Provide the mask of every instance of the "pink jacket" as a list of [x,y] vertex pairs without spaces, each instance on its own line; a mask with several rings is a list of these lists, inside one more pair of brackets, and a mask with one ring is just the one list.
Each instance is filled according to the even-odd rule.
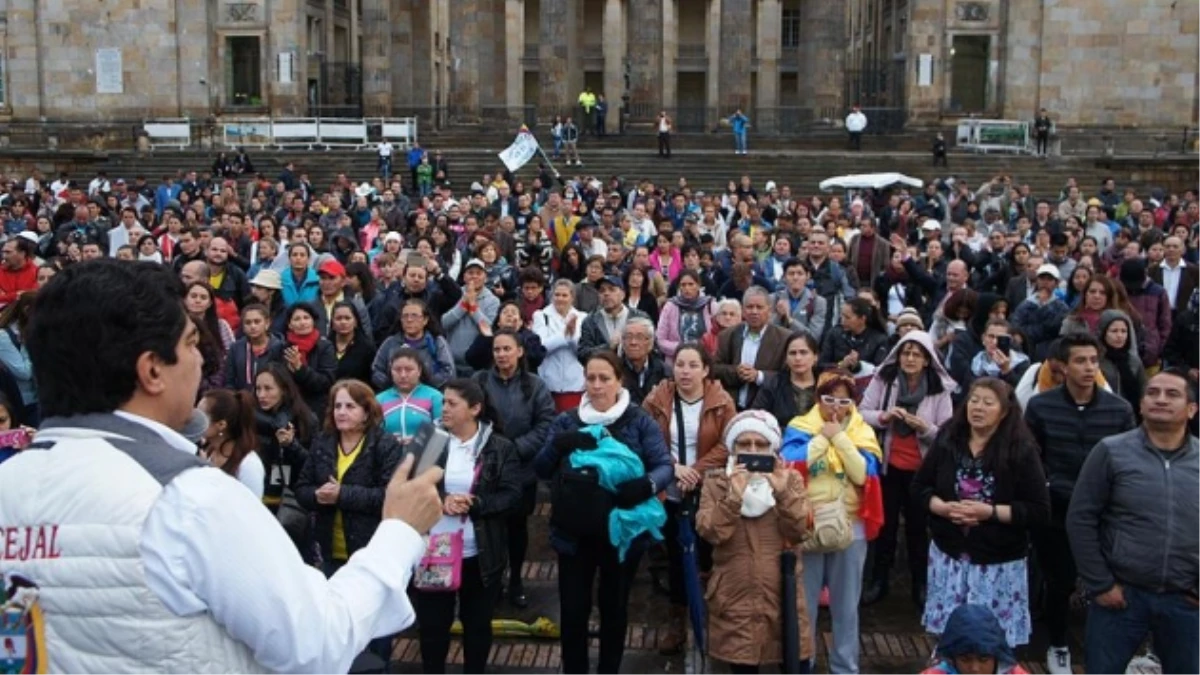
[[[673,362],[674,355],[681,343],[681,338],[679,332],[679,323],[680,313],[679,306],[672,300],[667,301],[661,309],[656,332],[657,346],[669,363]],[[702,312],[705,334],[712,328],[713,309],[714,301],[710,298],[709,302],[704,305]]]
[[[673,283],[682,271],[682,261],[680,252],[676,249],[672,249],[671,254],[671,259],[668,265],[667,282]],[[650,253],[649,258],[650,264],[654,270],[661,272],[662,268],[662,260],[657,248]]]

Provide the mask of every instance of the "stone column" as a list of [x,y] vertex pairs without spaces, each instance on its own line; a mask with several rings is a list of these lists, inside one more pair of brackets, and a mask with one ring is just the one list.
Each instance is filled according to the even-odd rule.
[[[807,99],[820,116],[823,109],[835,119],[843,120],[850,102],[842,102],[846,61],[845,52],[846,10],[841,4],[816,0],[802,0],[801,13],[805,36],[801,42],[800,63],[800,100]],[[917,19],[914,14],[910,19],[910,25],[916,25]],[[912,0],[910,4],[921,0]],[[936,23],[936,16],[931,22]]]
[[757,21],[757,41],[758,68],[757,75],[757,108],[754,113],[758,127],[762,131],[770,132],[775,131],[778,118],[779,94],[779,60],[781,56],[781,41],[782,9],[780,0],[760,0]]
[[[906,108],[909,122],[935,121],[940,118],[940,109],[947,84],[950,71],[949,50],[945,39],[943,18],[945,10],[942,0],[909,0],[909,42],[914,59],[918,59],[921,53],[933,54],[932,85],[925,87],[918,86],[918,64],[909,64],[905,85],[907,90]],[[844,106],[853,105],[852,101],[845,101]]]
[[524,46],[524,19],[525,5],[524,0],[505,0],[505,68],[507,73],[505,95],[505,100],[510,116],[522,117],[521,111],[524,101],[524,81],[521,57]]
[[758,0],[721,0],[721,11],[720,68],[719,72],[721,97],[719,114],[726,114],[738,107],[749,112],[751,103],[750,76],[752,69],[751,55],[755,37],[755,28],[748,19],[752,14],[752,3]]
[[[358,11],[358,2],[355,0],[348,0],[350,14],[349,29],[349,56],[348,61],[351,63],[357,63],[361,66],[363,65],[360,60],[361,51],[359,46],[360,24],[360,17]],[[366,4],[370,0],[364,0],[364,15],[368,11]]]
[[[363,83],[363,109],[366,117],[390,116],[392,101],[392,29],[391,0],[363,0],[362,25],[364,29],[361,67]],[[352,36],[357,22],[357,9],[352,9]],[[351,8],[358,6],[356,0],[350,0]],[[356,57],[355,50],[352,46],[352,58]]]
[[[1027,119],[1036,115],[1039,106],[1041,74],[1039,68],[1041,57],[1043,31],[1042,20],[1042,0],[1010,0],[1008,15],[1009,20],[1005,32],[1007,57],[1005,61],[1004,104],[1003,116],[1008,119]],[[909,77],[915,80],[916,66],[909,64]]]
[[656,119],[663,100],[663,64],[662,60],[663,28],[661,24],[664,11],[661,6],[665,0],[634,0],[629,4],[627,57],[630,63],[631,73],[630,91],[632,112],[635,118],[643,121]]
[[325,15],[324,19],[325,37],[324,53],[326,62],[328,62],[336,60],[335,47],[335,15],[334,0],[325,0]]
[[708,127],[714,127],[721,114],[719,109],[720,100],[721,40],[721,8],[722,0],[708,0],[708,16],[706,30],[706,53],[708,61],[706,80],[707,90],[706,105],[709,109]]
[[485,0],[458,0],[450,6],[450,23],[452,50],[449,56],[450,61],[451,77],[449,96],[450,117],[462,119],[477,119],[480,113],[480,78],[483,29],[482,21],[492,18],[482,16]]
[[678,42],[678,15],[677,0],[662,0],[662,94],[662,106],[669,110],[675,108],[677,104],[677,72]]
[[625,92],[624,71],[624,62],[626,51],[625,39],[626,33],[622,0],[605,0],[603,23],[604,92],[609,109],[606,118],[606,132],[615,134],[619,131],[622,97]]
[[[268,78],[263,90],[268,92],[271,112],[276,115],[301,115],[307,112],[306,86],[307,82],[302,36],[305,29],[305,8],[302,0],[272,0],[270,21],[266,39],[266,47],[264,57],[268,62],[263,65]],[[290,84],[280,83],[277,65],[279,53],[291,52],[293,60],[293,78]]]
[[540,34],[539,47],[539,116],[569,115],[578,119],[577,100],[579,92],[569,88],[572,80],[578,79],[575,75],[579,70],[579,46],[576,37],[578,22],[577,4],[575,0],[542,0],[540,4],[539,27]]
[[[413,0],[384,0],[390,4],[391,24],[388,28],[391,42],[387,72],[391,82],[391,108],[412,106],[418,104],[413,90],[415,81],[421,73],[415,61],[414,50],[414,13]],[[432,26],[424,26],[422,32],[432,31]],[[394,111],[390,109],[389,115]]]

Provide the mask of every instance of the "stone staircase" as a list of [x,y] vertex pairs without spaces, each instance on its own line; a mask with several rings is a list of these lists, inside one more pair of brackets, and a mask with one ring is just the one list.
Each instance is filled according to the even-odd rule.
[[[673,186],[684,176],[692,188],[718,192],[745,173],[760,190],[767,180],[790,186],[795,196],[814,194],[821,179],[844,174],[896,171],[926,180],[951,174],[965,178],[974,188],[997,173],[1010,174],[1018,183],[1028,183],[1036,195],[1055,198],[1069,177],[1075,177],[1087,195],[1095,191],[1104,177],[1113,176],[1119,186],[1132,186],[1142,195],[1159,186],[1180,191],[1197,183],[1197,166],[1192,159],[1116,162],[1077,158],[1041,159],[1027,156],[950,154],[950,169],[932,168],[929,153],[892,149],[888,137],[867,137],[863,152],[789,148],[787,140],[755,150],[748,156],[733,155],[731,143],[720,148],[691,146],[694,139],[702,139],[705,146],[711,145],[711,136],[677,137],[671,160],[657,157],[653,139],[585,139],[579,150],[585,165],[578,167],[555,163],[564,176],[622,177],[626,180],[649,179],[660,185]],[[319,190],[331,183],[338,173],[345,173],[356,183],[375,175],[376,159],[372,151],[326,150],[276,151],[250,151],[257,169],[270,177],[277,176],[286,161],[295,161],[299,172],[307,172]],[[112,179],[144,175],[152,182],[179,171],[207,169],[214,155],[202,151],[158,152],[147,154],[110,154],[96,161],[93,168],[105,168]],[[502,168],[497,154],[505,144],[488,145],[484,139],[469,145],[435,145],[428,138],[426,149],[440,149],[448,161],[453,185],[461,189]],[[536,173],[536,162],[529,163],[517,175],[528,182]],[[403,158],[398,156],[399,172],[408,184]]]

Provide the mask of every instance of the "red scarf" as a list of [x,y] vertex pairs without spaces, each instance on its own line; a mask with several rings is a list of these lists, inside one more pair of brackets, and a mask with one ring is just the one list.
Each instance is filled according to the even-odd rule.
[[289,330],[286,337],[289,344],[295,346],[300,353],[302,363],[307,364],[308,356],[315,347],[320,337],[319,331],[314,330],[307,335],[302,336],[297,334],[293,331]]

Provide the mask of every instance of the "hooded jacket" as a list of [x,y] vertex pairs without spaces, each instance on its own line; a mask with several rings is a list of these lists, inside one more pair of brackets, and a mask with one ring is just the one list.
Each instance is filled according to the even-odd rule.
[[967,655],[989,656],[996,660],[996,673],[1010,674],[1027,673],[1019,664],[1012,648],[1008,645],[1005,631],[990,608],[976,604],[964,604],[957,607],[950,616],[936,648],[938,663],[921,672],[925,674],[946,675],[959,672],[954,665],[954,658]]
[[875,429],[882,432],[883,467],[882,472],[886,474],[893,436],[893,424],[881,422],[881,415],[895,406],[901,389],[896,379],[904,376],[898,365],[899,353],[905,344],[916,343],[924,349],[930,361],[923,376],[926,380],[927,394],[919,404],[916,415],[929,423],[929,427],[923,432],[916,433],[922,459],[926,456],[941,426],[951,419],[953,413],[952,394],[957,390],[957,384],[942,364],[930,335],[923,331],[914,330],[905,335],[888,354],[874,374],[863,395],[859,410],[864,420]]
[[[1112,323],[1119,320],[1124,321],[1130,332],[1125,349],[1120,351],[1112,349],[1105,344],[1104,354],[1100,360],[1100,368],[1113,391],[1134,405],[1140,403],[1141,395],[1147,380],[1143,363],[1137,352],[1136,341],[1133,331],[1133,322],[1127,314],[1120,310],[1110,309],[1101,313],[1098,328],[1098,336],[1102,341]],[[1132,381],[1122,377],[1122,372],[1131,376]]]

